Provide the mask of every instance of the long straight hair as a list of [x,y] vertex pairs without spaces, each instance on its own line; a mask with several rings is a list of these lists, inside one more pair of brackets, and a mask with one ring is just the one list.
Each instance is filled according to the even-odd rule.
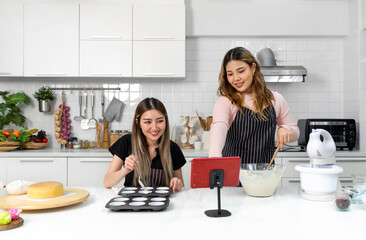
[[[140,125],[141,117],[146,111],[152,110],[156,110],[163,114],[166,122],[166,127],[163,134],[158,140],[159,152],[164,173],[163,185],[169,186],[170,180],[173,176],[173,171],[171,155],[170,148],[170,139],[169,122],[167,112],[165,107],[162,102],[157,99],[153,98],[146,98],[140,102],[136,108],[135,115],[133,121],[131,143],[132,141],[132,153],[138,158],[141,175],[141,179],[143,183],[147,186],[151,186],[150,180],[150,176],[151,162],[146,136],[144,135]],[[138,175],[137,173],[138,169],[135,169],[135,172],[133,180],[133,185],[138,186]]]
[[260,70],[260,65],[251,52],[246,49],[242,47],[237,47],[228,51],[224,57],[222,63],[221,67],[221,71],[219,75],[219,87],[217,92],[218,96],[224,96],[228,98],[232,103],[236,105],[242,113],[241,107],[244,106],[244,96],[233,87],[229,82],[227,78],[226,66],[230,61],[235,60],[242,61],[246,63],[251,67],[255,64],[255,71],[253,77],[252,86],[253,92],[254,110],[258,113],[260,118],[264,120],[268,120],[264,113],[264,106],[269,106],[272,113],[272,104],[271,100],[275,100],[273,94],[266,86],[262,72]]

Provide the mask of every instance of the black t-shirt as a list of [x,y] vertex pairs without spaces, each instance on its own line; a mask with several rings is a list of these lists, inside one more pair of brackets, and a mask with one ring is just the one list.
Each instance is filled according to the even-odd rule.
[[[128,156],[132,154],[131,134],[127,134],[122,137],[115,142],[109,149],[112,155],[116,155],[124,161]],[[172,160],[173,168],[174,171],[180,169],[186,162],[185,158],[180,148],[177,144],[170,140],[170,148]],[[153,169],[162,170],[163,168],[161,161],[159,150],[157,147],[156,149],[157,154],[153,159],[151,163],[151,167],[152,171]],[[134,171],[133,171],[126,175],[124,186],[132,186],[134,174]]]

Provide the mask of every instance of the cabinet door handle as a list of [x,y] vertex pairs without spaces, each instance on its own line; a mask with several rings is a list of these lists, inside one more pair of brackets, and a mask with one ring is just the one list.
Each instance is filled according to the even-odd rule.
[[353,180],[345,179],[340,179],[339,181],[343,183],[353,182]]
[[101,159],[96,160],[92,160],[88,159],[90,160],[80,160],[80,162],[85,163],[90,163],[103,162],[103,163],[106,162],[111,162],[111,159],[107,160],[99,160]]
[[301,181],[299,180],[288,180],[289,183],[299,183]]
[[0,75],[11,75],[11,73],[7,72],[0,72]]
[[65,76],[68,74],[66,73],[36,73],[36,75],[43,76]]
[[102,75],[106,76],[104,75],[113,76],[120,76],[123,74],[121,73],[90,73],[90,75],[97,76],[104,76]]
[[356,159],[348,160],[344,160],[340,159],[342,160],[336,159],[336,162],[348,163],[357,162],[366,162],[366,159]]
[[173,76],[176,74],[172,73],[144,73],[144,76],[158,76],[156,77],[161,76]]
[[20,162],[41,162],[39,163],[48,162],[54,162],[54,160],[33,160],[25,159],[21,159]]
[[93,39],[122,39],[122,37],[120,36],[91,36],[88,38]]
[[158,40],[162,39],[160,40],[169,39],[173,39],[176,37],[172,36],[145,36],[142,38],[147,39],[154,40]]

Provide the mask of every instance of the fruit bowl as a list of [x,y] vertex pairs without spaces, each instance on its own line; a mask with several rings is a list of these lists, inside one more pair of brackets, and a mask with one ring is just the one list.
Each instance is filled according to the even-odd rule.
[[0,142],[0,147],[9,147],[16,146],[20,146],[20,142],[8,141],[2,141],[4,142]]
[[39,143],[33,142],[29,142],[22,145],[23,150],[24,149],[40,149],[44,148],[49,144],[47,143]]

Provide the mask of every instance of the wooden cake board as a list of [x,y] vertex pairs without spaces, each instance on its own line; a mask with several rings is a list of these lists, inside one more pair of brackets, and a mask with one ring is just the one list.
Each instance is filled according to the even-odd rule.
[[15,208],[26,210],[35,210],[55,208],[72,205],[84,201],[90,195],[89,192],[83,189],[75,188],[64,188],[64,192],[72,193],[73,194],[66,195],[59,197],[50,199],[46,201],[34,201],[25,199],[21,199],[17,198],[21,195],[7,195],[0,198],[0,208],[8,209]]

